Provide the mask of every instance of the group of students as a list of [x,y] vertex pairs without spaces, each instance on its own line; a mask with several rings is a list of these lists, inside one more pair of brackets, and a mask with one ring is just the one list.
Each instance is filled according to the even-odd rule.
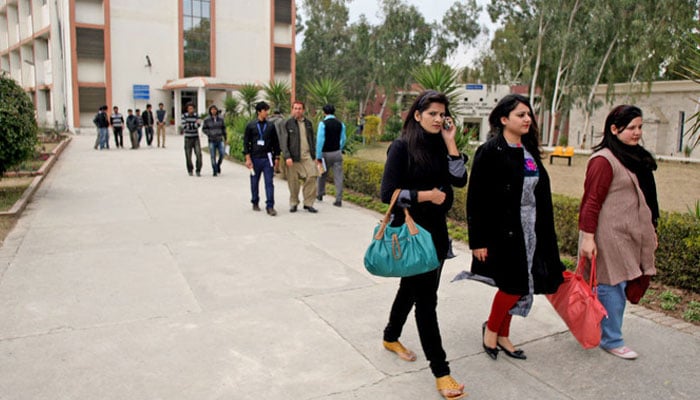
[[112,127],[114,138],[116,148],[124,148],[123,139],[123,130],[126,125],[128,131],[131,144],[131,149],[135,149],[139,148],[145,130],[146,142],[148,146],[152,146],[154,134],[154,125],[157,129],[157,147],[161,147],[165,148],[165,132],[167,120],[167,112],[164,108],[163,103],[159,103],[159,108],[154,115],[151,104],[147,104],[146,109],[142,113],[140,109],[128,109],[126,120],[119,110],[118,106],[113,106],[113,112],[109,117],[107,114],[108,107],[104,105],[100,108],[93,120],[98,132],[94,147],[96,149],[109,149],[109,136],[108,127]]
[[[247,124],[243,137],[243,151],[246,166],[250,172],[251,203],[253,211],[261,211],[259,187],[261,178],[263,178],[266,196],[265,203],[266,214],[276,216],[274,189],[274,172],[280,170],[286,175],[290,193],[290,213],[296,212],[300,204],[310,213],[317,213],[314,202],[323,200],[328,170],[332,170],[336,192],[334,206],[341,207],[343,190],[343,161],[342,152],[346,142],[346,125],[335,117],[335,107],[329,103],[323,107],[324,119],[319,123],[317,131],[314,135],[313,123],[304,116],[306,106],[300,101],[295,101],[292,106],[291,118],[285,120],[278,110],[269,117],[270,105],[263,101],[255,104],[256,118]],[[198,131],[200,125],[204,134],[208,136],[213,176],[221,174],[221,164],[224,156],[225,126],[217,107],[213,105],[209,107],[209,116],[202,122],[194,112],[194,104],[187,104],[187,112],[183,115],[182,122],[185,139],[186,168],[189,174],[193,176],[193,171],[200,177],[202,165]],[[192,165],[192,155],[194,151],[197,164]],[[303,194],[303,203],[299,198],[300,190]],[[283,156],[283,163],[279,162]]]
[[[564,268],[560,259],[554,223],[550,182],[542,160],[538,127],[529,98],[513,93],[501,99],[488,117],[492,136],[475,152],[467,194],[467,219],[472,260],[471,277],[497,287],[488,318],[481,327],[482,348],[495,361],[500,353],[521,361],[527,358],[524,350],[516,348],[509,336],[512,315],[527,316],[532,307],[534,295],[554,293],[562,282]],[[430,272],[401,279],[383,335],[383,346],[407,361],[416,361],[416,354],[402,345],[399,339],[410,310],[415,306],[415,317],[421,345],[435,377],[437,390],[446,400],[465,397],[464,385],[452,378],[441,339],[436,312],[438,287],[443,264],[449,249],[446,215],[453,202],[453,188],[467,185],[466,155],[460,154],[455,141],[456,129],[449,115],[449,101],[443,93],[425,90],[414,101],[403,124],[401,135],[389,148],[381,185],[381,200],[388,204],[395,189],[401,190],[393,211],[395,224],[403,224],[403,208],[410,207],[414,221],[431,233],[441,266]],[[622,322],[625,306],[625,288],[629,280],[655,274],[654,253],[657,246],[655,227],[659,213],[653,172],[656,168],[654,157],[640,145],[642,134],[642,111],[634,106],[622,105],[614,108],[606,118],[603,135],[588,163],[579,220],[579,257],[597,260],[598,295],[609,316],[602,321],[601,349],[624,359],[634,359],[639,355],[625,345],[622,335]]]

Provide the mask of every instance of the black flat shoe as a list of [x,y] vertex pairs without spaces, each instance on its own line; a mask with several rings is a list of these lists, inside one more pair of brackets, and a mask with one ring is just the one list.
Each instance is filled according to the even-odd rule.
[[522,349],[516,349],[515,351],[511,352],[506,349],[506,348],[499,344],[497,346],[508,356],[512,358],[523,360],[527,360],[527,357]]
[[497,360],[498,352],[499,352],[498,348],[491,348],[487,346],[483,343],[487,322],[482,323],[482,346],[486,353],[491,359],[496,360]]

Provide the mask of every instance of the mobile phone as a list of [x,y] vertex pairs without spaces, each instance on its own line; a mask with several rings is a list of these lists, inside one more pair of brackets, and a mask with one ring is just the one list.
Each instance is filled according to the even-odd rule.
[[452,125],[450,121],[446,119],[443,124],[443,128],[444,130],[448,130],[450,129]]

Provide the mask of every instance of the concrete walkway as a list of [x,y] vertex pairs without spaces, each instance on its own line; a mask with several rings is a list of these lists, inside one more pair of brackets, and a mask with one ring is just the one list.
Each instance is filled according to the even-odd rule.
[[[286,181],[276,180],[277,218],[250,210],[248,171],[241,165],[225,162],[222,176],[214,178],[206,155],[201,179],[186,175],[181,136],[168,136],[168,148],[93,150],[94,137],[86,135],[74,138],[0,249],[0,399],[116,399],[439,399],[411,318],[401,340],[420,355],[415,363],[405,363],[381,347],[381,336],[398,280],[371,277],[363,268],[362,257],[379,215],[348,203],[334,208],[329,197],[317,205],[319,213],[289,213]],[[444,270],[438,310],[444,342],[455,379],[465,383],[471,399],[697,399],[700,392],[700,335],[693,327],[685,331],[659,323],[632,313],[626,317],[624,329],[628,345],[642,354],[637,361],[623,361],[597,349],[582,351],[544,298],[539,296],[530,317],[513,319],[512,339],[528,353],[528,360],[490,359],[481,350],[480,325],[487,316],[494,289],[475,282],[448,282],[459,270],[468,269],[468,248],[459,246]]]

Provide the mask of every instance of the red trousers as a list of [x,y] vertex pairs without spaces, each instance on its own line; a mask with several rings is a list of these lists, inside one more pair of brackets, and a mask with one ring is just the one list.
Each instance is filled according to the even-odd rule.
[[521,296],[506,293],[498,290],[494,298],[492,305],[491,312],[489,316],[487,326],[490,331],[497,332],[498,336],[507,337],[509,336],[509,330],[512,317],[509,313],[509,311],[517,302]]

